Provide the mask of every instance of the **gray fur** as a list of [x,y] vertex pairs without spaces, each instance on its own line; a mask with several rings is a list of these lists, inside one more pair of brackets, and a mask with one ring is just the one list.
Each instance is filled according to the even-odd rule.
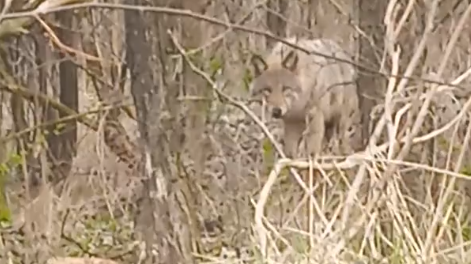
[[[311,156],[317,155],[321,152],[327,124],[333,125],[340,139],[343,152],[351,152],[349,140],[350,135],[349,129],[358,121],[359,113],[359,106],[356,83],[356,70],[351,64],[313,54],[307,54],[302,51],[294,49],[283,43],[279,42],[273,48],[268,56],[264,59],[258,56],[251,58],[254,69],[254,79],[251,84],[251,90],[252,96],[259,96],[266,100],[272,114],[282,113],[279,117],[284,122],[284,146],[286,155],[293,158],[297,156],[298,146],[304,134],[306,137],[306,149]],[[349,60],[351,59],[335,41],[327,39],[304,39],[289,38],[285,40],[305,49],[338,58]]]

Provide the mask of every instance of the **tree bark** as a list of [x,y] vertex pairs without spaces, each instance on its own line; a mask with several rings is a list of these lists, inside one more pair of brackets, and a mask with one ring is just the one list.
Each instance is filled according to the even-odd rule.
[[[125,14],[125,37],[127,45],[126,54],[126,62],[130,71],[131,79],[131,91],[135,105],[140,136],[140,144],[142,156],[142,163],[147,166],[139,166],[138,170],[144,175],[142,196],[138,202],[139,211],[136,217],[136,230],[138,235],[146,244],[146,256],[145,263],[185,263],[177,244],[174,230],[181,227],[180,219],[172,217],[174,212],[182,209],[173,207],[170,211],[173,199],[171,179],[172,175],[169,170],[169,165],[167,160],[168,146],[165,132],[162,128],[160,111],[162,92],[165,87],[160,87],[165,84],[163,73],[165,68],[164,64],[167,60],[167,56],[161,48],[156,54],[152,54],[152,44],[148,38],[149,34],[148,22],[153,20],[145,13],[127,10]],[[145,0],[128,0],[127,4],[138,5],[146,5]],[[153,58],[161,58],[159,70],[155,71],[153,67]],[[161,34],[157,42],[164,41],[168,38],[166,34]],[[154,245],[157,245],[157,257],[152,253]],[[154,78],[153,73],[161,73]]]
[[[52,133],[48,135],[48,141],[51,153],[50,158],[54,175],[56,181],[67,177],[71,169],[73,159],[76,155],[77,133],[77,123],[74,119],[64,124],[60,134]],[[77,69],[75,65],[68,56],[75,56],[72,54],[67,54],[63,51],[59,51],[59,83],[60,91],[59,96],[60,102],[76,112],[78,112],[78,88]],[[58,36],[62,41],[66,45],[73,48],[76,46],[76,37],[73,32],[74,16],[74,11],[63,11],[55,15],[60,25],[58,29]],[[68,116],[59,111],[59,119]]]
[[[185,116],[187,125],[185,136],[185,146],[189,151],[194,164],[194,169],[195,173],[184,178],[180,192],[185,199],[179,199],[180,206],[188,208],[185,214],[181,215],[186,221],[186,228],[181,231],[181,236],[188,237],[189,239],[180,238],[179,242],[183,252],[186,261],[192,261],[191,251],[198,252],[201,248],[201,237],[198,220],[195,213],[197,204],[199,203],[198,198],[194,193],[195,187],[203,176],[205,162],[208,155],[208,151],[205,145],[206,138],[205,133],[207,118],[211,108],[211,103],[206,100],[196,100],[192,101],[188,101],[189,110]],[[182,18],[181,31],[182,46],[187,50],[193,50],[205,44],[204,32],[202,23],[191,18]],[[183,63],[183,89],[188,95],[210,99],[212,92],[208,87],[206,80],[195,72],[188,63]],[[181,8],[204,15],[207,4],[207,0],[182,0]],[[200,51],[191,56],[192,62],[197,68],[204,69],[205,62],[204,52]]]
[[[267,25],[270,31],[275,35],[281,38],[286,37],[286,33],[287,23],[286,21],[288,8],[288,0],[269,0],[267,3],[267,15],[266,19]],[[276,41],[267,37],[267,47],[272,47],[276,42]]]

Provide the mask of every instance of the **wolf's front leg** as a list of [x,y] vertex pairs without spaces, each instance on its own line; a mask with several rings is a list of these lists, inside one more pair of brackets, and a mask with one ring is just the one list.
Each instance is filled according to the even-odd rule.
[[284,134],[283,138],[284,142],[284,149],[285,155],[289,158],[294,159],[299,157],[298,152],[299,143],[302,137],[302,134],[305,128],[305,125],[301,122],[291,122],[285,121],[284,124]]
[[322,149],[323,139],[324,141],[325,127],[324,116],[321,112],[314,108],[309,114],[307,118],[307,127],[305,136],[306,148],[308,155],[312,158],[314,158],[320,154]]

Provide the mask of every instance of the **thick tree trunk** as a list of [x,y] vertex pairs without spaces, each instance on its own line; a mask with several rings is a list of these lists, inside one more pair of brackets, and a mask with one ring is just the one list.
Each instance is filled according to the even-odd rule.
[[[125,11],[125,36],[127,45],[126,56],[126,62],[130,71],[131,79],[131,90],[135,104],[140,136],[140,144],[142,156],[142,163],[146,166],[139,166],[138,170],[144,175],[142,198],[138,201],[139,211],[136,217],[136,230],[138,235],[146,244],[146,256],[145,263],[186,263],[179,251],[177,240],[179,233],[174,231],[182,226],[179,218],[171,217],[182,210],[178,207],[172,207],[174,199],[171,180],[172,175],[169,170],[169,165],[167,160],[168,146],[162,127],[160,113],[162,93],[165,87],[160,86],[165,84],[163,73],[167,59],[161,48],[156,54],[152,54],[152,42],[147,38],[151,35],[147,26],[151,20],[147,14],[135,11]],[[154,58],[161,58],[158,72],[152,67]],[[127,4],[138,5],[146,5],[144,0],[130,0]],[[158,39],[152,41],[164,41],[168,36],[164,30]],[[153,254],[153,245],[157,245],[158,257]],[[155,79],[152,73],[161,73]]]

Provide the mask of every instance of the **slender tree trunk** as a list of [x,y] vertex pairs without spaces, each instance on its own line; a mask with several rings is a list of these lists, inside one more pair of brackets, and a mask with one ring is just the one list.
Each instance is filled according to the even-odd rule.
[[[59,94],[59,76],[55,69],[57,68],[54,62],[57,61],[57,56],[54,52],[52,46],[48,44],[48,39],[44,34],[42,28],[38,25],[33,32],[34,32],[34,36],[36,51],[36,65],[42,65],[38,70],[37,82],[39,92],[45,95],[48,95],[55,99],[55,95]],[[35,104],[37,116],[37,120],[44,123],[59,119],[59,112],[46,103],[35,100]],[[50,126],[44,129],[45,138],[48,144],[48,149],[45,149],[41,155],[52,156],[54,147],[57,148],[56,144],[57,138],[56,134],[57,129],[56,126]],[[48,163],[40,165],[44,166],[52,166]],[[56,156],[61,154],[55,153]],[[48,16],[53,18],[53,15]],[[43,160],[48,160],[47,158]]]
[[[195,173],[186,177],[184,182],[184,186],[180,190],[187,199],[179,199],[180,206],[188,208],[187,213],[181,216],[186,219],[186,227],[184,231],[189,239],[180,239],[180,244],[186,261],[192,261],[191,251],[198,252],[201,248],[201,238],[196,210],[199,201],[194,192],[195,188],[202,179],[208,152],[205,146],[206,138],[205,134],[207,118],[211,108],[211,102],[204,100],[189,101],[189,110],[186,115],[187,124],[188,124],[185,135],[187,139],[185,143],[190,152],[191,158],[193,160]],[[182,46],[187,50],[192,50],[204,45],[205,41],[205,34],[202,22],[189,18],[182,18],[181,31]],[[205,98],[211,98],[212,92],[203,77],[194,72],[194,71],[188,63],[183,63],[183,88],[188,95]],[[182,7],[195,13],[204,14],[207,2],[206,0],[182,0]],[[202,70],[206,62],[204,53],[201,51],[193,56],[192,63]]]
[[[385,32],[382,23],[387,2],[383,1],[378,1],[358,0],[358,17],[360,28],[366,33],[367,37],[358,33],[358,49],[359,63],[368,65],[371,68],[380,69],[381,58],[384,47],[384,38]],[[380,75],[373,74],[366,72],[360,70],[357,82],[361,114],[360,142],[359,147],[364,149],[368,143],[371,131],[373,127],[371,123],[370,116],[371,111],[381,97],[381,94],[384,90],[385,82]],[[361,191],[360,195],[366,198],[368,193],[369,179],[365,179],[361,186]],[[382,225],[382,230],[390,230]]]
[[[384,31],[383,20],[387,2],[381,1],[358,0],[358,9],[359,24],[361,29],[366,32],[369,39],[361,35],[359,36],[358,45],[358,54],[360,63],[366,63],[379,70],[382,52],[384,48]],[[362,122],[361,135],[362,145],[366,144],[371,131],[370,118],[370,114],[372,109],[380,98],[383,93],[385,83],[383,78],[378,75],[360,71],[358,83],[361,113],[361,124]]]
[[[267,9],[268,9],[266,18],[268,27],[271,32],[275,35],[282,38],[286,37],[286,32],[287,24],[286,20],[287,18],[288,4],[288,0],[269,0],[267,3]],[[271,39],[267,39],[267,47],[273,46],[276,41]]]
[[[55,180],[63,179],[68,176],[71,169],[73,159],[76,155],[77,133],[77,124],[75,120],[71,120],[64,125],[59,134],[49,134],[49,141],[51,153],[50,156]],[[67,54],[60,50],[59,55],[60,60],[59,67],[59,83],[60,91],[59,96],[60,102],[78,113],[78,90],[77,69],[75,65],[68,56],[75,56],[72,54]],[[72,48],[76,46],[76,35],[73,33],[74,17],[73,11],[64,11],[56,15],[59,24],[58,35],[64,44]],[[59,113],[59,118],[63,118],[67,115],[63,113]]]
[[[101,31],[94,31],[89,33],[88,37],[82,39],[82,47],[85,52],[98,58],[104,58],[100,61],[90,60],[86,60],[87,70],[87,74],[93,86],[100,101],[104,105],[117,105],[121,103],[123,98],[124,81],[119,80],[119,84],[116,86],[110,84],[114,84],[116,79],[125,79],[118,76],[111,74],[118,66],[104,62],[109,55],[100,48],[100,34],[104,33]],[[131,139],[123,125],[119,119],[121,112],[121,108],[117,107],[108,111],[104,116],[103,129],[103,137],[106,144],[110,149],[117,156],[119,160],[127,165],[130,170],[134,169],[139,160],[139,156],[136,152],[136,146]],[[97,10],[84,10],[82,16],[87,18],[91,28],[97,26],[100,22],[96,20]],[[127,113],[133,114],[129,110]]]

